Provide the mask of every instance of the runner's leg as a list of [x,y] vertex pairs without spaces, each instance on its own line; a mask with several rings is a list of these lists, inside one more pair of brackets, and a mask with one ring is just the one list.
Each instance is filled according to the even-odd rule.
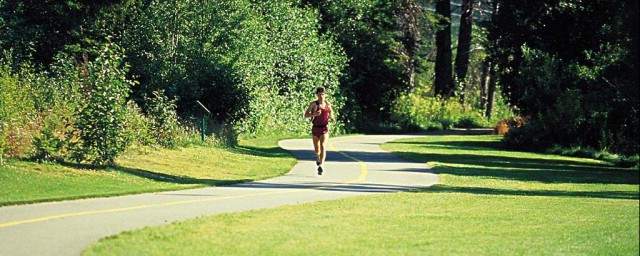
[[320,162],[320,154],[321,156],[320,147],[320,137],[314,135],[312,136],[313,140],[314,149],[316,157],[316,164],[319,164]]
[[326,156],[326,152],[325,143],[328,139],[329,135],[330,134],[326,133],[319,138],[320,150],[320,162],[321,164],[325,162]]

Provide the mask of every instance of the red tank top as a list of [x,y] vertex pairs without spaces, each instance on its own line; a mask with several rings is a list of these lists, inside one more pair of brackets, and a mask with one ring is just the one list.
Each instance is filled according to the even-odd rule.
[[319,127],[326,126],[328,125],[329,113],[329,108],[328,104],[325,104],[324,107],[325,108],[321,107],[318,101],[316,101],[317,110],[321,110],[321,114],[313,119],[313,125]]

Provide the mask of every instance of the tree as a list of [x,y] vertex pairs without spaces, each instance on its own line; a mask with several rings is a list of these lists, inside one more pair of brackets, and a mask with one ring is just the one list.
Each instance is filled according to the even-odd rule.
[[[55,55],[59,52],[65,50],[77,50],[79,45],[86,45],[91,41],[87,33],[86,29],[94,20],[100,10],[119,1],[96,1],[36,0],[6,0],[0,2],[0,57],[10,57],[16,61],[16,65],[27,61],[31,61],[39,65],[48,65],[52,63]],[[10,51],[12,56],[5,56],[5,51]]]
[[100,51],[100,55],[95,61],[88,63],[88,75],[85,79],[90,89],[87,102],[80,114],[78,126],[82,140],[82,150],[76,158],[80,160],[88,160],[97,165],[114,165],[117,156],[123,153],[130,141],[122,135],[126,122],[126,100],[133,82],[126,79],[125,75],[129,66],[124,61],[124,50],[115,44],[107,44]]
[[402,55],[404,56],[403,61],[407,78],[409,90],[413,90],[415,81],[415,70],[417,58],[420,50],[422,38],[420,31],[420,21],[423,17],[424,14],[421,7],[412,0],[401,0],[401,6],[398,11],[398,18],[400,25],[400,30],[404,33],[401,41],[404,47],[403,48]]
[[[496,63],[494,55],[497,51],[498,47],[498,35],[495,33],[489,33],[488,38],[488,44],[487,48],[489,52],[489,55],[485,61],[483,65],[483,72],[482,83],[481,85],[484,90],[486,88],[486,104],[482,104],[485,108],[485,115],[487,119],[491,119],[493,113],[493,109],[495,101],[496,79],[497,81],[496,72]],[[491,15],[490,26],[492,26],[498,11],[498,1],[493,1],[491,4]]]
[[462,103],[464,100],[466,89],[466,84],[465,80],[468,68],[471,42],[472,36],[473,8],[474,4],[474,0],[463,0],[462,4],[460,22],[458,37],[458,43],[457,52],[455,60],[455,68],[456,82],[460,85],[461,91],[460,96]]
[[449,0],[438,0],[436,3],[436,12],[439,16],[439,23],[440,27],[436,33],[436,52],[435,75],[435,93],[445,98],[447,98],[453,95],[455,91],[452,75],[451,36],[451,19],[450,4]]
[[[320,11],[322,26],[322,32],[334,38],[344,50],[349,61],[340,85],[342,90],[347,96],[342,118],[349,118],[344,122],[349,124],[348,128],[363,131],[378,131],[378,125],[389,119],[393,102],[397,95],[408,88],[407,73],[407,68],[404,64],[415,65],[410,61],[403,61],[404,56],[399,48],[404,47],[402,40],[404,33],[400,30],[397,14],[402,5],[400,0],[389,1],[385,0],[361,0],[357,1],[347,0],[324,1],[320,0],[304,0],[301,4],[313,6]],[[413,46],[413,41],[408,44]]]
[[582,2],[550,0],[531,2],[500,1],[490,34],[494,34],[497,46],[492,54],[496,63],[499,83],[511,102],[519,107],[523,114],[532,116],[527,128],[514,133],[509,140],[524,146],[534,146],[542,147],[551,145],[592,147],[626,154],[637,153],[640,120],[639,115],[640,96],[638,80],[638,2],[619,0],[610,1],[600,0]]
[[486,86],[487,90],[487,97],[485,115],[487,119],[491,119],[493,112],[494,105],[495,101],[496,81],[496,70],[495,63],[490,57],[486,62],[486,66],[488,73],[485,79]]

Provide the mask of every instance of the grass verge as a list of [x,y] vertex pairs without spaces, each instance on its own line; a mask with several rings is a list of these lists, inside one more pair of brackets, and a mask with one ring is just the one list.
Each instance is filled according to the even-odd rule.
[[198,255],[202,254],[219,255],[301,255],[311,253],[315,255],[345,254],[350,255],[514,255],[566,254],[573,255],[638,255],[638,170],[617,168],[597,160],[501,150],[498,136],[431,136],[426,138],[401,140],[385,144],[382,148],[396,152],[404,157],[427,163],[440,175],[441,184],[415,192],[376,195],[206,217],[162,226],[127,232],[101,240],[86,251],[86,255]]
[[231,148],[205,147],[196,146],[173,150],[165,149],[152,150],[147,148],[134,149],[117,159],[117,166],[103,169],[96,169],[88,166],[71,164],[37,163],[13,160],[0,167],[0,202],[0,206],[7,205],[95,197],[99,197],[202,187],[264,179],[281,175],[289,171],[296,161],[290,154],[277,146],[277,141],[285,137],[271,137],[242,141],[238,146]]

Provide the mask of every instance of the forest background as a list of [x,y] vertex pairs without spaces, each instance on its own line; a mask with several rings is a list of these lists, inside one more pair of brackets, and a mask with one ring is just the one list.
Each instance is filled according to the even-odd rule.
[[[282,133],[307,134],[310,124],[302,116],[317,86],[325,85],[339,121],[331,127],[335,133],[385,133],[477,127],[511,126],[503,141],[509,147],[528,150],[562,150],[604,158],[618,159],[629,158],[637,165],[639,112],[638,57],[638,1],[566,0],[517,1],[497,0],[422,1],[412,0],[339,0],[331,1],[297,0],[254,1],[250,0],[196,0],[28,1],[0,0],[0,164],[5,157],[49,161],[73,161],[101,165],[113,165],[116,157],[132,145],[172,147],[205,144],[226,146],[235,144],[238,139]],[[207,138],[202,142],[197,129],[205,125]],[[206,113],[198,102],[211,112]]]

